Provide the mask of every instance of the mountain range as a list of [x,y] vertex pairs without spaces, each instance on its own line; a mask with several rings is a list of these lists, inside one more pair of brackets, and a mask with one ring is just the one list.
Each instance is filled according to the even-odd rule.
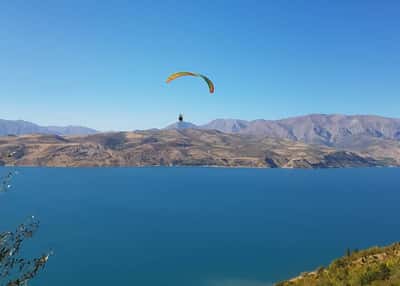
[[8,120],[0,119],[0,136],[11,135],[39,134],[69,135],[85,135],[97,133],[98,131],[90,128],[79,126],[66,126],[62,127],[54,126],[41,126],[27,121],[19,120]]
[[[338,115],[312,114],[308,115],[278,120],[267,120],[261,119],[250,121],[235,119],[217,119],[203,125],[198,125],[188,122],[179,122],[169,125],[164,129],[184,129],[189,128],[196,129],[217,130],[225,133],[249,135],[298,141],[310,144],[318,144],[331,147],[344,148],[351,148],[355,147],[357,149],[369,146],[371,141],[375,143],[383,140],[400,141],[400,119],[368,115]],[[91,128],[79,126],[67,126],[63,127],[53,126],[41,126],[27,121],[19,120],[4,120],[0,119],[0,136],[9,135],[40,134],[69,135],[88,135],[100,132]]]
[[[400,119],[366,115],[338,115],[310,114],[312,115],[301,116],[278,120],[265,120],[261,119],[257,120],[249,121],[234,119],[216,119],[207,124],[198,126],[190,124],[188,128],[213,129],[226,133],[254,135],[260,137],[265,137],[285,139],[312,144],[319,144],[334,147],[340,147],[347,148],[356,145],[361,145],[365,140],[366,146],[371,139],[400,140]],[[180,127],[175,124],[166,128]],[[180,125],[187,129],[188,123]]]
[[[400,166],[400,119],[363,115],[335,115],[314,114],[279,120],[255,120],[251,121],[231,119],[218,119],[204,125],[198,125],[188,122],[178,122],[161,129],[153,129],[145,131],[101,133],[93,129],[78,126],[60,127],[44,127],[24,121],[12,121],[0,120],[0,135],[17,135],[14,141],[11,137],[1,140],[0,146],[4,151],[0,159],[5,164],[34,164],[35,160],[45,161],[42,156],[59,157],[55,152],[73,147],[79,150],[83,146],[90,146],[89,154],[96,154],[102,150],[102,154],[98,159],[107,157],[108,164],[137,165],[189,165],[255,166],[286,167],[328,167],[351,166]],[[90,156],[79,162],[73,160],[81,158],[72,152],[67,156],[66,165],[98,165]],[[43,153],[34,152],[35,156],[28,160],[26,153],[20,150],[30,150],[31,146],[35,150],[42,150]],[[121,136],[125,138],[122,145],[118,150],[110,148]],[[128,152],[142,152],[142,157],[134,159],[126,159],[130,156]],[[56,145],[62,149],[51,149],[47,142],[58,141]],[[125,140],[134,137],[141,137],[141,141]],[[98,143],[96,138],[106,138],[103,143]],[[19,136],[25,134],[42,134],[37,136]],[[15,155],[10,158],[6,155],[8,151]],[[39,149],[40,144],[49,149]],[[58,161],[51,164],[63,164]],[[81,136],[77,139],[70,136]],[[21,158],[18,154],[24,154]],[[44,135],[54,135],[49,137]]]

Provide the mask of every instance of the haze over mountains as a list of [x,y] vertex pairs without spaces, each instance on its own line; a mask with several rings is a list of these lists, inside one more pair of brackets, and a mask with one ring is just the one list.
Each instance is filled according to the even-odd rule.
[[167,126],[165,129],[167,130],[178,129],[200,129],[199,126],[196,125],[192,123],[183,121],[184,122],[177,122]]
[[62,127],[56,126],[41,126],[27,121],[19,120],[8,120],[0,119],[0,136],[11,135],[37,134],[43,134],[66,135],[87,135],[99,132],[90,128],[79,126],[66,126]]

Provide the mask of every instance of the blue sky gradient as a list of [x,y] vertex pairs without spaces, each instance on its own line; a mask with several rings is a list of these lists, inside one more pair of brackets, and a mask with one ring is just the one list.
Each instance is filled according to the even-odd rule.
[[[274,119],[311,113],[375,114],[400,118],[400,1],[386,1],[299,1],[295,0],[269,1],[201,1],[75,1],[29,1],[7,0],[0,2],[0,118],[29,120],[44,125],[80,124],[103,130],[130,130],[164,126],[175,121],[179,112],[184,112],[186,120],[200,124],[216,118]],[[213,96],[208,94],[206,85],[198,79],[184,78],[167,85],[164,79],[174,71],[193,71],[206,74],[215,82],[216,90]]]

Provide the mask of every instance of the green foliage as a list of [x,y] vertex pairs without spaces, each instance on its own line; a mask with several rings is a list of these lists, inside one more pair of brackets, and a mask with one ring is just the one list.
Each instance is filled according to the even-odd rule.
[[361,251],[353,251],[347,250],[344,257],[334,260],[328,267],[324,268],[320,267],[315,272],[304,273],[293,279],[277,283],[276,286],[400,286],[400,243],[396,243],[386,247],[375,247]]

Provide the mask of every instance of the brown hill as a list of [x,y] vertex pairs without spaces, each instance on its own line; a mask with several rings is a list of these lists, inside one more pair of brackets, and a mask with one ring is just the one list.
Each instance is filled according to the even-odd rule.
[[308,168],[379,166],[387,164],[387,162],[371,158],[368,154],[360,154],[348,151],[339,151],[332,148],[279,139],[261,138],[245,135],[226,134],[215,130],[185,129],[181,130],[157,130],[132,132],[102,133],[84,136],[29,135],[0,137],[0,165],[38,166],[157,166],[161,165],[172,166],[209,166]]

